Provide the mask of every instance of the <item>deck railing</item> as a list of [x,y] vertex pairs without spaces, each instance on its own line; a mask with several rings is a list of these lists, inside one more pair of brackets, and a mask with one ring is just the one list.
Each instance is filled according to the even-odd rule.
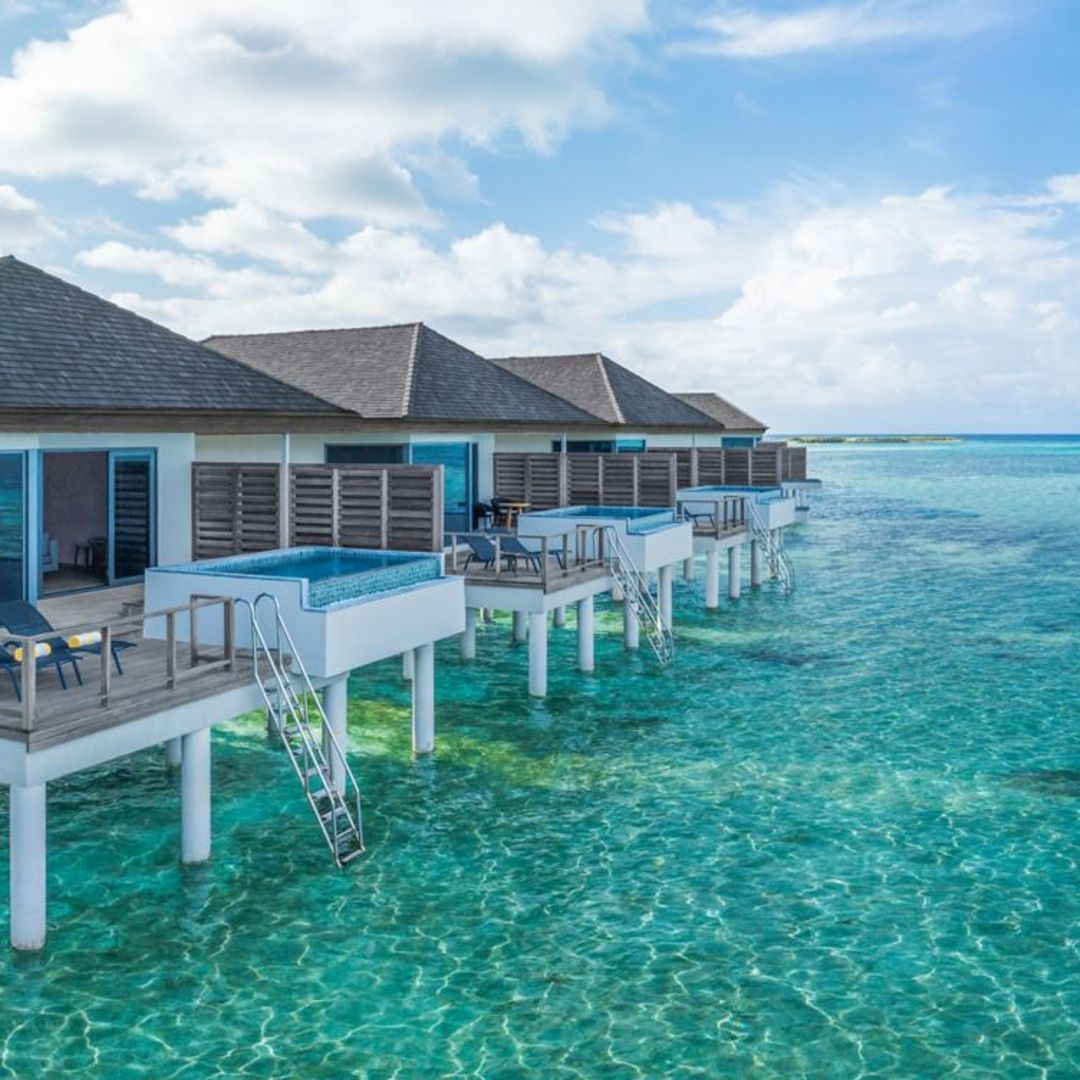
[[747,528],[747,496],[723,496],[718,498],[694,497],[679,500],[679,514],[692,522],[695,534],[718,538]]
[[[233,671],[236,667],[235,601],[230,597],[194,597],[189,604],[120,618],[105,624],[87,622],[34,635],[11,636],[4,641],[12,655],[21,648],[21,660],[17,675],[21,697],[18,707],[0,706],[0,716],[17,721],[24,734],[33,732],[39,719],[39,672],[54,668],[57,660],[70,668],[69,659],[97,670],[96,706],[104,712],[120,700],[126,701],[157,691],[173,691],[181,684],[222,671]],[[159,676],[147,680],[147,666],[140,662],[138,680],[124,684],[125,675],[119,677],[119,687],[132,693],[116,693],[112,645],[152,621],[164,624],[164,654],[159,656],[160,666]],[[221,607],[223,623],[222,648],[211,655],[201,653],[198,638],[199,613],[216,607]],[[99,653],[52,647],[58,641],[66,643],[74,636],[101,635],[93,644]],[[64,713],[65,695],[76,688],[70,688],[48,698],[53,714]],[[187,619],[186,666],[181,655],[177,621]],[[40,656],[38,648],[49,644],[50,651]],[[86,700],[82,698],[82,708],[86,710]],[[133,663],[135,657],[124,657]]]
[[[481,538],[493,545],[494,553],[491,569],[476,570],[474,579],[492,583],[538,584],[546,593],[554,585],[568,584],[572,579],[603,568],[605,561],[603,549],[589,542],[590,527],[581,525],[559,533],[542,535],[510,534],[491,532],[456,532],[449,535],[448,572],[470,576],[466,565],[470,552],[466,537]],[[503,561],[529,564],[527,556],[505,550],[503,541],[509,537],[520,542],[538,557],[539,573],[503,567]]]

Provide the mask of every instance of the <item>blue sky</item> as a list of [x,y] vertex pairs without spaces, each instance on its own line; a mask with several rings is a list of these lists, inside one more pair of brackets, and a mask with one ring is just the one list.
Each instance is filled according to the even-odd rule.
[[123,5],[0,1],[0,246],[196,337],[215,332],[424,320],[485,353],[603,350],[673,389],[717,389],[784,430],[1077,430],[1080,425],[1080,162],[1073,135],[1080,127],[1080,5],[1062,0],[785,0],[733,3],[572,0],[344,5],[330,0],[135,0]]

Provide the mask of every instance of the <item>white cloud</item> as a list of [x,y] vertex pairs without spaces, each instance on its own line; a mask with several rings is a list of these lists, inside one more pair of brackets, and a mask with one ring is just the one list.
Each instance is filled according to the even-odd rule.
[[833,3],[799,7],[773,14],[727,5],[699,21],[705,36],[679,44],[676,50],[737,58],[770,58],[816,51],[853,48],[886,42],[969,35],[1001,20],[1005,11],[997,0],[864,0],[854,3]]
[[440,145],[450,139],[485,146],[510,133],[545,152],[573,125],[601,120],[608,107],[594,80],[598,59],[645,25],[644,0],[545,0],[523,18],[518,5],[498,1],[370,0],[359,6],[332,0],[127,0],[118,9],[89,21],[58,41],[34,41],[15,55],[11,77],[0,79],[0,159],[8,170],[37,177],[72,175],[131,186],[146,198],[170,199],[185,191],[231,205],[246,200],[276,213],[301,219],[331,215],[397,226],[434,223],[415,176],[436,172],[445,189],[470,194],[470,173]]
[[[874,427],[950,428],[1037,429],[1074,427],[1080,406],[1080,233],[1070,230],[1067,183],[1030,196],[994,197],[937,190],[865,200],[783,190],[758,205],[704,209],[671,202],[645,212],[606,216],[594,223],[618,249],[604,253],[545,246],[538,238],[497,224],[443,246],[415,232],[366,227],[334,245],[294,230],[279,235],[316,254],[304,275],[231,270],[207,256],[108,245],[82,258],[95,266],[150,275],[147,291],[124,296],[147,314],[194,335],[424,319],[484,353],[604,349],[673,389],[718,389],[779,426]],[[177,238],[204,243],[207,229],[173,230]],[[283,266],[297,265],[283,250],[272,257]],[[1050,189],[1062,191],[1062,206],[1047,203]],[[182,284],[186,295],[153,282]]]
[[34,248],[45,240],[63,236],[62,231],[47,218],[40,205],[34,200],[22,194],[10,185],[0,184],[0,254],[14,253]]

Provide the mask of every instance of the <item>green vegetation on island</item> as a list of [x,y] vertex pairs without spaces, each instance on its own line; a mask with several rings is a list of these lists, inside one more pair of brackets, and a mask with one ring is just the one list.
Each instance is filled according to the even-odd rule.
[[793,444],[815,445],[828,444],[885,444],[958,443],[963,441],[960,437],[944,435],[802,435],[787,437],[786,441]]

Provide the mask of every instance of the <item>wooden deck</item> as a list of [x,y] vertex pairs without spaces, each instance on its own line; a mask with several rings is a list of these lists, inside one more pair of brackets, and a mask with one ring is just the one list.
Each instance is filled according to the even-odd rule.
[[[78,684],[71,663],[62,665],[68,688],[62,686],[55,667],[47,663],[37,669],[33,692],[33,712],[28,721],[7,671],[0,671],[0,738],[22,742],[28,749],[38,750],[252,684],[253,678],[251,655],[236,655],[230,669],[223,648],[203,646],[195,658],[188,643],[176,642],[170,675],[170,648],[165,640],[143,638],[141,620],[143,590],[141,585],[99,590],[43,600],[38,607],[58,631],[57,637],[67,638],[66,627],[117,626],[112,639],[135,644],[119,651],[123,675],[111,666],[107,682],[107,703],[103,703],[102,657],[89,653],[77,653],[82,685]],[[25,697],[25,672],[19,679]],[[188,609],[180,609],[178,619],[185,616]]]
[[[0,672],[0,738],[22,741],[32,751],[155,714],[167,709],[214,696],[253,682],[250,656],[238,656],[234,670],[208,669],[203,675],[193,669],[186,648],[179,651],[177,668],[178,680],[172,688],[165,686],[166,644],[159,640],[140,640],[138,646],[120,654],[125,674],[119,676],[113,669],[109,706],[103,709],[100,701],[99,658],[88,654],[79,663],[85,685],[75,685],[70,664],[64,667],[69,689],[63,690],[54,669],[39,670],[37,688],[37,710],[32,731],[23,731],[21,709],[7,675]],[[205,649],[199,658],[204,665],[222,658],[221,650]]]
[[462,568],[455,570],[448,566],[446,573],[464,577],[467,585],[486,585],[511,588],[535,590],[550,594],[554,594],[582,583],[606,577],[608,573],[606,566],[596,561],[580,567],[571,565],[569,571],[563,571],[557,560],[551,557],[546,577],[530,569],[513,571],[502,569],[497,573],[491,569],[484,569],[474,564],[466,571]]

